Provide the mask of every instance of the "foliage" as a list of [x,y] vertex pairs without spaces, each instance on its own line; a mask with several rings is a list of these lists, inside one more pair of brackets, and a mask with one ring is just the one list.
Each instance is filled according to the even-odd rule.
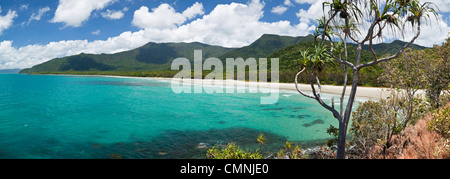
[[284,147],[284,149],[280,149],[280,151],[277,155],[278,158],[283,159],[303,159],[307,158],[307,154],[306,156],[303,151],[302,151],[298,145],[293,146],[291,142],[290,141],[286,141],[286,143]]
[[331,147],[336,144],[338,140],[339,131],[340,130],[332,125],[330,125],[330,126],[327,130],[327,134],[331,135],[333,138],[326,141],[326,145],[329,147]]
[[240,149],[240,147],[233,143],[229,143],[228,145],[223,148],[224,149],[219,150],[217,146],[215,146],[207,151],[207,155],[206,153],[207,158],[212,159],[263,159],[263,156],[257,151],[254,152],[256,153],[252,153],[248,151],[244,151]]
[[[351,142],[355,147],[362,158],[366,158],[373,147],[380,146],[385,149],[389,148],[392,144],[392,136],[399,133],[407,126],[402,125],[409,116],[408,110],[409,108],[405,101],[407,100],[405,96],[401,95],[399,91],[394,90],[388,98],[377,101],[379,102],[372,101],[368,101],[361,103],[353,114],[351,127],[349,132],[352,136]],[[411,113],[410,124],[415,124],[427,111],[427,107],[423,100],[419,98],[414,98],[414,109]]]
[[267,138],[265,137],[263,133],[260,133],[257,138],[257,141],[260,145],[260,150],[259,148],[260,153],[262,149],[262,145],[266,143],[267,142]]
[[[371,158],[378,158],[401,159],[450,159],[450,139],[443,136],[439,134],[433,129],[430,130],[430,122],[435,121],[436,117],[441,119],[445,114],[445,110],[450,108],[450,102],[444,107],[438,110],[434,110],[419,120],[416,124],[408,126],[402,131],[398,134],[394,135],[389,148],[385,148],[379,145],[374,147],[369,156]],[[447,120],[448,123],[448,117]]]
[[351,143],[355,145],[355,147],[362,158],[366,157],[371,148],[377,144],[379,139],[383,139],[387,138],[383,135],[386,133],[381,130],[384,128],[384,119],[382,115],[382,109],[383,111],[382,105],[378,102],[371,101],[367,101],[359,105],[355,112],[353,114],[352,124],[349,132],[352,136]]
[[450,64],[449,60],[450,54],[450,36],[443,45],[439,46],[435,46],[427,51],[427,56],[428,64],[424,70],[424,76],[427,82],[426,88],[427,96],[431,103],[433,108],[439,108],[442,103],[441,98],[441,92],[448,93],[448,90],[450,90]]
[[439,134],[443,136],[444,138],[449,139],[450,137],[450,108],[447,107],[433,114],[433,116],[432,120],[428,121],[428,129],[431,130],[435,131]]

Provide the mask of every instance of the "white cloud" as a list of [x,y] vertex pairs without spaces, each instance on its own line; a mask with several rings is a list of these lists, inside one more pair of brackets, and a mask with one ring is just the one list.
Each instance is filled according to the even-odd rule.
[[298,4],[312,4],[318,1],[316,0],[293,0]]
[[285,0],[284,3],[284,5],[289,6],[294,6],[294,4],[289,0]]
[[[420,0],[422,3],[427,2],[431,2],[438,8],[440,12],[450,12],[450,1],[448,0]],[[434,6],[431,7],[435,8]]]
[[166,42],[170,41],[175,42],[191,42],[196,41],[214,45],[218,45],[228,47],[241,47],[249,44],[255,41],[263,34],[275,34],[296,36],[307,35],[315,28],[306,24],[300,24],[296,26],[292,26],[289,21],[281,21],[270,23],[259,21],[263,16],[264,3],[258,0],[254,0],[247,4],[234,3],[228,4],[220,4],[215,7],[210,14],[204,15],[203,17],[175,29],[145,29],[152,34],[151,41]]
[[326,0],[315,0],[313,4],[310,6],[308,10],[300,9],[298,13],[296,13],[296,15],[299,19],[300,17],[300,22],[310,24],[312,23],[322,16],[323,16],[323,7],[322,3]]
[[194,5],[186,9],[184,12],[180,13],[176,12],[174,8],[168,4],[162,4],[156,8],[152,9],[150,13],[148,7],[142,6],[139,10],[135,11],[134,16],[132,23],[135,26],[142,28],[149,28],[162,29],[175,28],[181,25],[186,22],[186,21],[195,17],[198,15],[204,15],[203,6],[201,3],[196,2]]
[[20,6],[20,10],[27,10],[29,6],[29,4],[23,4]]
[[132,49],[143,45],[148,42],[144,37],[143,30],[133,33],[129,32],[125,32],[116,37],[110,38],[104,41],[97,41],[89,42],[86,40],[73,40],[54,42],[44,45],[30,45],[18,48],[13,46],[13,41],[8,41],[8,40],[0,42],[0,69],[15,68],[27,68],[37,64],[39,64],[49,60],[55,58],[85,53],[99,54],[100,53],[114,53]]
[[1,6],[0,9],[0,35],[2,35],[3,31],[11,27],[13,23],[14,18],[16,18],[18,16],[16,12],[17,11],[13,11],[9,10],[7,14],[5,16],[1,16]]
[[[26,68],[34,65],[39,64],[54,58],[78,54],[82,52],[95,54],[104,53],[114,53],[133,49],[141,46],[149,42],[200,42],[212,45],[218,45],[228,47],[240,47],[248,45],[256,40],[264,34],[274,34],[294,36],[299,36],[308,35],[314,30],[315,26],[304,23],[293,25],[288,21],[281,21],[269,23],[260,21],[264,14],[263,8],[265,4],[259,0],[253,0],[246,4],[234,3],[217,5],[210,13],[202,16],[188,23],[186,19],[194,18],[204,13],[200,5],[194,5],[182,12],[177,12],[169,6],[163,5],[149,12],[149,8],[143,7],[135,11],[133,24],[143,29],[135,32],[126,31],[118,36],[109,38],[106,40],[99,40],[90,42],[86,40],[75,40],[54,42],[44,45],[31,45],[20,47],[13,47],[13,41],[4,41],[0,43],[0,68]],[[161,17],[165,20],[171,22],[166,24],[152,24],[144,21],[143,17]],[[176,18],[180,17],[178,21],[170,18],[172,17]],[[166,12],[163,17],[160,11]],[[159,19],[151,19],[157,21]]]
[[28,24],[32,21],[34,20],[37,21],[41,20],[41,17],[47,13],[47,12],[51,10],[50,9],[49,7],[45,7],[40,9],[39,9],[37,13],[33,13],[29,19],[27,24]]
[[[443,20],[443,16],[439,15],[437,20],[433,17],[428,20],[428,22],[422,22],[421,30],[421,34],[415,42],[417,44],[418,44],[430,47],[435,44],[440,45],[447,38],[450,32],[450,26]],[[398,37],[398,39],[401,39],[405,41],[410,41],[412,38],[416,33],[415,29],[414,27],[414,31],[411,27],[406,29],[408,30],[405,33],[405,38]],[[409,22],[407,25],[409,25],[410,27]]]
[[107,9],[106,12],[102,12],[101,15],[103,17],[106,19],[112,20],[116,20],[120,19],[124,17],[124,13],[121,11],[120,10],[118,11],[111,10]]
[[192,5],[192,6],[188,8],[184,11],[183,11],[182,15],[187,18],[189,19],[193,19],[194,18],[198,15],[202,15],[204,14],[204,10],[203,5],[204,4],[200,3],[197,2]]
[[60,0],[53,19],[49,22],[56,23],[64,23],[67,28],[67,26],[76,27],[81,27],[82,23],[88,20],[90,16],[92,11],[96,10],[100,10],[111,4],[117,0],[64,0]]
[[102,30],[97,30],[90,33],[94,35],[99,35],[101,31]]
[[273,7],[271,11],[273,13],[280,15],[284,14],[287,10],[287,7],[280,5],[279,6]]

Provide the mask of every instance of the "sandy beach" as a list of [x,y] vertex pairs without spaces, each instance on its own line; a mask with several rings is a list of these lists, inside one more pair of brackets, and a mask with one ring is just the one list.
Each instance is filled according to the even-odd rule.
[[[281,83],[259,82],[251,82],[231,80],[235,83],[236,86],[243,87],[256,87],[270,89],[276,89],[283,90],[296,91],[295,84],[293,83]],[[373,99],[371,100],[384,99],[390,94],[389,88],[369,87],[358,87],[356,95],[357,98],[364,98],[368,100]],[[342,94],[343,86],[321,85],[322,88],[321,93],[336,95]],[[173,81],[171,80],[181,81],[181,79],[164,78],[146,77],[133,77],[111,76],[106,76],[109,77],[127,78],[148,79],[154,79],[166,81]],[[201,79],[192,79],[191,83],[195,85],[210,84],[214,84],[215,80]],[[311,93],[312,92],[310,84],[299,84],[299,89],[307,93]],[[350,95],[351,86],[347,86],[346,92],[346,96]],[[230,85],[225,82],[228,80],[220,80],[225,85]],[[424,93],[423,91],[419,89],[418,94]]]
[[[297,92],[295,87],[295,83],[282,83],[260,82],[253,82],[233,80],[219,80],[225,85],[229,87],[230,83],[226,83],[226,81],[233,81],[235,86],[240,87],[255,87],[269,89],[275,89],[293,91]],[[386,99],[389,95],[391,93],[390,88],[374,87],[366,87],[358,86],[356,98],[363,98],[365,102],[365,100],[371,100]],[[330,94],[334,96],[339,96],[342,94],[343,86],[325,85],[321,85],[322,88],[321,93],[324,94]],[[173,80],[178,81],[182,81],[182,79],[178,79],[157,77],[134,77],[120,76],[98,75],[85,75],[88,76],[113,77],[116,78],[125,78],[148,79],[152,79],[164,81],[171,81]],[[215,80],[207,79],[191,79],[190,83],[196,85],[214,84]],[[307,93],[312,93],[310,84],[299,84],[299,89]],[[423,96],[426,92],[423,90],[419,90],[416,92],[416,96]],[[346,97],[350,94],[351,87],[349,84],[346,89]],[[83,74],[79,76],[84,76]],[[316,88],[317,91],[317,85]]]
[[[277,88],[281,90],[297,91],[295,87],[295,83],[281,83],[259,82],[252,82],[238,81],[234,81],[236,85],[241,87],[250,86],[256,86],[260,88],[267,88],[272,89]],[[386,98],[389,93],[389,88],[362,87],[358,87],[356,96],[360,98],[371,99],[375,99]],[[321,85],[322,88],[321,93],[337,95],[342,95],[343,86]],[[299,89],[307,93],[312,93],[311,84],[299,84]],[[192,82],[194,84],[201,84],[206,81],[210,83],[215,80],[205,80],[193,79]],[[346,93],[347,97],[350,93],[351,86],[347,86]],[[316,88],[317,91],[317,85]],[[171,80],[173,79],[168,79]]]

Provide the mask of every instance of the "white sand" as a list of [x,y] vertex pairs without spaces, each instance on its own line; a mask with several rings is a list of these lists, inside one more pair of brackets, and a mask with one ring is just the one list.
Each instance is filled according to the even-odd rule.
[[[262,88],[274,89],[278,88],[279,90],[283,90],[296,91],[295,84],[293,83],[281,83],[259,82],[232,81],[239,87],[252,86]],[[387,97],[389,93],[389,88],[365,87],[358,87],[356,97],[360,98],[371,99],[379,99],[383,98],[383,99]],[[322,88],[321,93],[336,95],[342,95],[343,86],[321,85]],[[192,79],[190,83],[197,85],[201,85],[205,82],[208,84],[214,84],[214,80],[196,79]],[[299,84],[299,89],[307,93],[312,93],[311,86],[308,84]],[[149,78],[152,79],[158,79],[166,81],[170,81],[174,79],[171,78]],[[350,95],[351,86],[347,86],[346,92],[346,96]],[[228,80],[222,80],[224,85],[230,85],[225,82]],[[181,81],[181,79],[175,79],[173,80]],[[317,85],[316,88],[317,91]]]
[[[389,96],[390,92],[390,88],[370,87],[360,87],[360,85],[357,89],[356,98],[363,98],[367,100],[373,99],[371,100],[385,99]],[[282,83],[260,82],[250,82],[231,80],[231,81],[235,82],[235,85],[239,87],[253,86],[256,87],[270,89],[276,89],[283,90],[296,91],[295,84],[293,83]],[[343,86],[321,85],[322,88],[321,93],[335,95],[342,95]],[[148,79],[153,79],[165,81],[170,81],[175,80],[180,81],[181,79],[166,78],[152,77],[132,77],[118,76],[96,75],[87,75],[90,76],[98,76],[120,78],[125,78]],[[207,84],[214,84],[215,80],[199,79],[192,79],[191,83],[195,85],[199,85]],[[310,84],[299,84],[299,89],[307,93],[312,93]],[[350,94],[351,87],[349,84],[346,89],[346,97]],[[420,89],[415,95],[424,95],[425,91]],[[225,82],[229,80],[220,80],[225,85],[230,85]],[[316,88],[317,91],[317,85]]]

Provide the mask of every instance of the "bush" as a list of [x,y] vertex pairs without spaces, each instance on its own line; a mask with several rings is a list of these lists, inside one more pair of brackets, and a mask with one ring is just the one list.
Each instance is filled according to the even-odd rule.
[[298,145],[292,146],[292,144],[290,141],[286,141],[286,143],[284,147],[284,151],[283,149],[280,149],[280,152],[277,154],[277,158],[282,159],[303,159],[308,158],[300,148]]
[[433,118],[432,119],[428,121],[428,129],[436,132],[441,135],[445,138],[447,139],[450,138],[450,108],[448,107],[445,108],[433,114]]
[[206,153],[207,158],[212,159],[263,159],[263,156],[257,151],[254,152],[256,153],[252,153],[248,151],[244,151],[240,149],[237,145],[233,143],[230,143],[221,150],[219,150],[217,146],[215,146],[207,151],[207,155]]

